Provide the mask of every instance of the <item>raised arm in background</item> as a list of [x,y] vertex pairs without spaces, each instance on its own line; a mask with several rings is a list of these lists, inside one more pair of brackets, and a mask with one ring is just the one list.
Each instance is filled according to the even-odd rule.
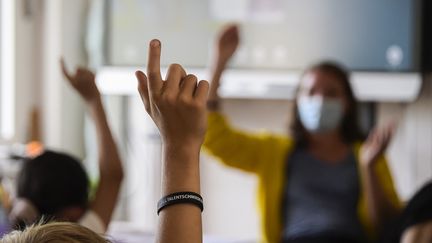
[[[206,105],[209,86],[207,81],[197,82],[197,78],[193,75],[187,75],[184,69],[179,64],[172,64],[169,68],[165,81],[161,78],[160,67],[161,43],[157,40],[151,40],[149,47],[149,54],[147,72],[147,77],[142,71],[137,71],[138,89],[146,110],[159,129],[163,144],[163,161],[162,192],[164,196],[172,193],[188,191],[200,194],[199,156],[201,147],[203,142],[207,124]],[[158,229],[156,237],[158,243],[193,243],[202,242],[202,233],[201,210],[196,206],[189,204],[177,204],[166,208],[160,212]]]
[[[367,211],[372,224],[376,230],[378,232],[384,228],[382,227],[399,215],[400,211],[399,203],[394,202],[399,200],[393,188],[384,188],[390,185],[383,184],[383,181],[392,181],[388,168],[384,168],[381,166],[388,166],[384,163],[379,163],[383,156],[390,142],[395,129],[393,124],[390,124],[379,129],[375,129],[370,134],[360,151],[360,171],[362,187],[365,194]],[[385,180],[380,181],[377,175],[377,170],[386,171],[386,176]],[[393,195],[389,195],[384,192],[391,191]]]
[[211,75],[211,81],[208,101],[207,106],[209,112],[208,129],[204,146],[207,152],[218,158],[225,164],[245,171],[254,173],[260,170],[260,166],[269,164],[269,156],[273,156],[276,153],[285,153],[286,148],[286,144],[270,134],[253,134],[239,130],[232,126],[227,118],[222,114],[217,111],[221,110],[218,91],[222,75],[229,61],[234,54],[239,44],[240,39],[238,26],[231,24],[223,28],[216,37],[212,62],[210,65]]
[[223,29],[218,36],[215,46],[215,52],[213,55],[213,60],[211,64],[211,85],[209,93],[209,103],[208,107],[210,111],[219,111],[219,101],[218,90],[222,74],[225,69],[227,64],[235,52],[239,44],[239,40],[240,40],[238,27],[235,25],[229,25]]
[[83,68],[78,68],[74,74],[69,73],[66,68],[63,59],[61,63],[63,73],[71,85],[80,95],[83,99],[95,124],[97,137],[99,160],[99,181],[94,198],[90,203],[90,209],[94,211],[103,221],[106,229],[111,221],[112,215],[116,205],[123,177],[123,172],[122,163],[116,145],[109,127],[99,91],[95,82],[95,75],[90,70]]

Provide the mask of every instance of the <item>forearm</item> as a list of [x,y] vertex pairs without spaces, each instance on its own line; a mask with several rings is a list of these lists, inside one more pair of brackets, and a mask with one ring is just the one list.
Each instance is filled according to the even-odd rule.
[[[199,160],[199,149],[192,150],[186,147],[184,148],[178,147],[164,146],[164,157],[162,183],[162,192],[163,196],[173,193],[186,191],[191,192],[200,193]],[[175,242],[180,243],[191,243],[202,242],[201,211],[198,207],[190,204],[178,204],[167,207],[160,212],[159,228],[156,242],[161,243]]]
[[123,170],[120,157],[118,152],[117,147],[107,121],[106,115],[103,106],[101,98],[100,97],[88,104],[89,110],[91,116],[94,121],[96,130],[98,149],[99,161],[100,178],[107,177],[111,181],[121,181],[123,177]]
[[360,171],[361,170],[362,184],[363,191],[365,195],[368,215],[376,229],[379,231],[384,224],[388,223],[388,219],[389,220],[397,214],[397,208],[391,202],[387,197],[384,190],[374,169],[370,166],[365,165],[360,167]]
[[[220,102],[219,101],[220,98],[218,94],[218,89],[220,85],[220,81],[224,70],[225,70],[226,62],[221,60],[218,59],[220,58],[215,58],[215,60],[211,66],[211,85],[210,87],[208,99],[210,103]],[[219,106],[217,104],[215,107],[211,106],[208,108],[211,110],[219,110]]]

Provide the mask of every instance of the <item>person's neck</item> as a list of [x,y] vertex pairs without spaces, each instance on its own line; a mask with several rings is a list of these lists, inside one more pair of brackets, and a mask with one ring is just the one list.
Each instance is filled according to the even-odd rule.
[[322,133],[310,134],[309,137],[309,144],[311,148],[316,147],[325,148],[329,148],[341,145],[345,144],[344,143],[338,131],[329,131],[331,132]]
[[329,161],[337,161],[341,159],[345,156],[347,152],[348,146],[343,140],[341,136],[338,131],[333,131],[331,132],[315,134],[310,134],[308,137],[308,145],[309,151],[317,157]]

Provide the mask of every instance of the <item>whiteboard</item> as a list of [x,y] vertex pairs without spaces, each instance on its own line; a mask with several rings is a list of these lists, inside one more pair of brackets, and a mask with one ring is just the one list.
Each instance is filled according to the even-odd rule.
[[300,70],[317,61],[328,59],[340,62],[353,70],[370,71],[418,71],[418,63],[417,47],[419,36],[416,31],[418,18],[416,14],[418,1],[404,0],[316,0],[312,1],[300,0],[110,0],[109,12],[108,61],[110,65],[145,65],[147,57],[147,46],[150,39],[157,38],[163,42],[162,64],[167,65],[176,62],[192,67],[202,68],[208,65],[211,55],[214,37],[218,30],[228,22],[235,22],[240,25],[242,38],[241,45],[232,62],[230,67],[244,69],[267,69]]

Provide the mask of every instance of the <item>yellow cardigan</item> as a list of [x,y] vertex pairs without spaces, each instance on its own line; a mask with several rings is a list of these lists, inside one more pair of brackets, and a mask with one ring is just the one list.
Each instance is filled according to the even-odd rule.
[[[218,158],[226,165],[237,168],[243,171],[256,174],[258,178],[258,189],[257,198],[260,211],[260,219],[262,231],[262,242],[276,243],[281,241],[282,225],[281,211],[282,207],[282,200],[286,178],[286,163],[288,155],[293,151],[294,145],[294,141],[286,137],[267,134],[255,135],[250,134],[239,131],[232,128],[221,114],[216,112],[210,112],[208,119],[208,129],[204,146],[207,152]],[[381,158],[375,168],[377,174],[385,192],[390,199],[396,206],[400,205],[398,197],[393,185],[392,178],[385,159]],[[373,230],[371,220],[368,216],[366,209],[366,201],[362,191],[360,197],[358,204],[358,215],[365,229],[368,233],[373,234]],[[358,162],[359,149],[362,144],[358,143],[354,147],[355,154]]]

